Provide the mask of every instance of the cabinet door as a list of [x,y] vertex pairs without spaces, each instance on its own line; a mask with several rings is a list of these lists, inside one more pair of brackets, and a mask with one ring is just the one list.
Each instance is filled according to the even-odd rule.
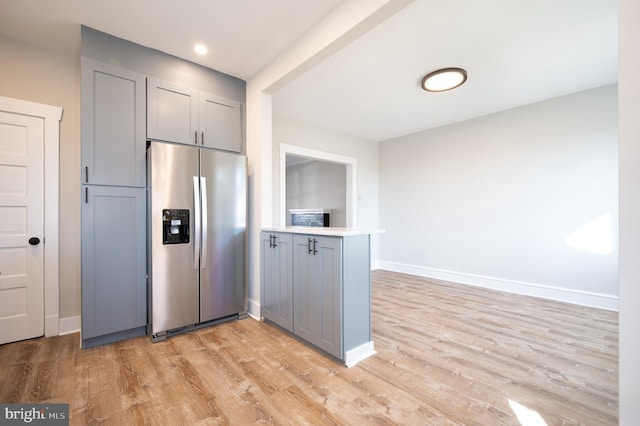
[[292,274],[292,236],[288,234],[262,232],[262,281],[263,285],[261,307],[262,316],[272,322],[289,331],[293,332],[293,297]]
[[310,237],[305,235],[293,235],[293,270],[294,316],[293,333],[309,342],[315,344],[314,323],[317,313],[315,303],[314,283],[312,277],[314,269],[313,261],[315,260],[312,254]]
[[293,266],[294,274],[294,334],[308,341],[323,350],[339,358],[343,358],[342,333],[342,243],[340,238],[296,235],[294,239],[294,262]]
[[145,186],[145,151],[146,147],[145,130],[146,105],[145,86],[145,76],[141,74],[82,57],[82,183],[130,186]]
[[146,194],[145,188],[110,187],[104,186],[83,186],[81,215],[82,232],[82,338],[86,339],[127,330],[146,325]]
[[150,76],[147,80],[147,139],[167,141],[193,145],[198,143],[198,91],[188,87],[154,78]]
[[200,92],[199,104],[199,128],[201,140],[201,144],[208,147],[235,152],[241,152],[242,146],[242,122],[241,103],[215,95],[203,92]]
[[342,328],[342,246],[340,238],[316,237],[314,243],[314,253],[313,287],[316,293],[314,304],[317,308],[315,338],[315,345],[329,353],[339,358],[343,357],[342,345],[343,341]]

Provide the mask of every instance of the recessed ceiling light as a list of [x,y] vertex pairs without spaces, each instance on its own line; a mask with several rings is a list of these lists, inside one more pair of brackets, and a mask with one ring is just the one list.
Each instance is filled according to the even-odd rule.
[[424,77],[422,81],[422,88],[427,91],[434,92],[440,92],[450,90],[464,84],[467,79],[467,73],[464,69],[458,68],[444,68],[431,72]]
[[200,55],[205,55],[208,51],[207,47],[205,45],[201,44],[196,44],[194,47],[195,52]]

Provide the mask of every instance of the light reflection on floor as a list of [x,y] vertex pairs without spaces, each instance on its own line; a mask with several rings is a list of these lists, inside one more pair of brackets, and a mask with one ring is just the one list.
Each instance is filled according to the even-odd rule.
[[514,412],[522,426],[547,426],[547,424],[542,417],[538,412],[528,408],[510,399],[508,401],[511,408]]

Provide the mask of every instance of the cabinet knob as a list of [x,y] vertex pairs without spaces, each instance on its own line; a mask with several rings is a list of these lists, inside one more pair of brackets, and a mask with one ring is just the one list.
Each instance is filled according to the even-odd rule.
[[28,241],[29,244],[33,246],[35,246],[39,244],[40,243],[40,239],[37,237],[31,237]]

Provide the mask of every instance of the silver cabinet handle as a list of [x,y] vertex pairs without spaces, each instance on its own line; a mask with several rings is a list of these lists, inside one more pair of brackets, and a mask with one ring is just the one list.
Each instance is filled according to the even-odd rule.
[[194,131],[194,142],[197,146],[198,143],[197,138],[197,131],[198,130]]
[[204,130],[201,134],[201,144],[204,145]]

